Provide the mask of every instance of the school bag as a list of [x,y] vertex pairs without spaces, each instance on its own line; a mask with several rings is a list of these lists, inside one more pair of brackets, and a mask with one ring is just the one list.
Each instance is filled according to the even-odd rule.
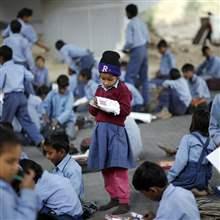
[[[198,140],[203,148],[199,160],[196,162],[192,161],[188,161],[185,167],[181,172],[172,182],[173,185],[182,187],[190,190],[194,188],[201,190],[207,189],[208,185],[208,182],[212,175],[212,167],[210,163],[209,162],[206,164],[202,164],[202,163],[204,159],[209,153],[207,149],[209,145],[210,139],[209,141],[209,137],[205,143],[204,143],[198,134],[194,133],[192,133],[193,136],[198,139]],[[188,159],[189,157],[190,149],[189,148],[188,155]]]

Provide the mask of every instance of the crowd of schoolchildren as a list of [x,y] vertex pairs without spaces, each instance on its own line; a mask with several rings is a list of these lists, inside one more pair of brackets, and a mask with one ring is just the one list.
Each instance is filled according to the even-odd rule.
[[[154,79],[148,80],[147,74],[148,68],[147,46],[150,41],[148,31],[145,24],[139,19],[137,6],[131,4],[126,7],[127,16],[130,20],[126,32],[126,42],[122,52],[129,53],[130,59],[128,64],[121,62],[119,53],[106,50],[102,55],[101,60],[97,63],[91,51],[59,40],[55,43],[55,47],[68,67],[67,73],[63,73],[56,80],[57,88],[52,88],[48,70],[45,65],[45,57],[37,56],[34,61],[31,48],[34,44],[48,51],[49,49],[39,40],[35,31],[31,24],[32,10],[27,8],[22,9],[16,17],[1,34],[4,38],[3,44],[0,48],[0,90],[3,97],[0,104],[0,116],[1,120],[0,129],[0,219],[9,220],[39,219],[78,220],[83,219],[83,207],[84,187],[81,167],[70,155],[70,144],[77,136],[76,119],[76,112],[88,112],[95,118],[96,124],[93,132],[89,149],[88,169],[101,171],[104,181],[104,187],[110,198],[109,203],[99,207],[99,211],[106,211],[114,208],[112,215],[126,214],[130,209],[130,201],[131,189],[129,183],[128,170],[135,167],[134,145],[142,144],[137,125],[129,117],[130,111],[146,111],[149,103],[149,90],[152,85],[160,89],[159,104],[156,109],[157,116],[162,118],[166,115],[182,115],[193,112],[192,119],[188,134],[184,135],[176,151],[176,159],[168,174],[157,164],[150,162],[145,162],[136,169],[133,178],[133,187],[147,197],[160,203],[156,214],[150,212],[145,215],[145,219],[168,220],[200,220],[200,215],[194,196],[205,196],[216,190],[210,189],[209,183],[212,176],[212,167],[205,157],[220,145],[220,95],[216,95],[213,103],[205,78],[220,78],[220,58],[213,56],[208,46],[201,49],[206,59],[197,69],[192,63],[185,63],[180,71],[176,68],[175,57],[165,40],[160,40],[157,47],[161,57],[160,66]],[[25,145],[36,145],[55,166],[51,172],[44,170],[41,165],[28,158],[20,146]],[[120,113],[107,112],[99,107],[97,97],[102,97],[116,101],[120,107]],[[74,105],[75,101],[81,99],[80,105]]]

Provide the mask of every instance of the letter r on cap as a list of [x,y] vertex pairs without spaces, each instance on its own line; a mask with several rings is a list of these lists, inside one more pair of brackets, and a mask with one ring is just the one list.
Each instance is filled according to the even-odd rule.
[[102,71],[103,72],[107,72],[108,70],[108,66],[104,65]]

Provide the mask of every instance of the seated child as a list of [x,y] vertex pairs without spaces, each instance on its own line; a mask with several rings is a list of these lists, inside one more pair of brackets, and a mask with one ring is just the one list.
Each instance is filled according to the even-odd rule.
[[89,101],[91,101],[95,95],[95,93],[98,87],[98,83],[93,80],[92,78],[92,74],[90,70],[88,69],[83,69],[79,74],[78,78],[79,82],[83,85],[85,97],[87,98],[88,102],[85,103],[80,105],[77,107],[77,111],[88,111],[89,103]]
[[196,107],[200,104],[207,104],[209,101],[210,97],[210,93],[206,82],[202,77],[198,76],[195,73],[194,65],[186,63],[182,68],[182,70],[184,77],[188,82],[192,98],[192,103],[190,104],[194,107]]
[[82,209],[81,204],[79,200],[68,179],[48,172],[43,170],[41,166],[37,163],[31,160],[25,159],[19,162],[25,173],[30,169],[32,169],[39,175],[35,178],[36,184],[35,191],[39,198],[40,202],[40,213],[50,214],[55,216],[57,220],[62,220],[66,219],[71,220],[82,220]]
[[211,50],[208,46],[204,46],[202,49],[202,53],[205,58],[205,59],[198,67],[196,73],[201,76],[207,79],[210,78],[219,79],[220,77],[220,57],[216,56],[213,55]]
[[152,80],[152,83],[154,83],[157,85],[161,85],[161,84],[164,80],[169,79],[169,74],[171,70],[172,69],[176,67],[176,63],[174,55],[172,53],[168,47],[168,45],[166,41],[164,40],[160,40],[157,46],[159,53],[161,54],[160,67],[156,74],[156,78]]
[[177,115],[183,115],[187,113],[189,107],[192,100],[191,94],[189,88],[189,87],[185,79],[181,77],[181,75],[178,69],[172,69],[170,72],[170,80],[165,80],[162,85],[162,90],[159,99],[159,103],[158,110],[162,110],[158,115],[159,118],[163,118],[164,115],[170,115],[168,114]]
[[77,162],[73,159],[69,153],[69,141],[67,135],[63,133],[53,133],[47,138],[46,139],[44,145],[44,151],[47,158],[48,159],[55,165],[55,167],[52,171],[52,173],[60,175],[69,179],[73,188],[78,196],[81,198],[83,195],[83,183],[82,172],[81,168]]
[[209,128],[209,133],[211,138],[216,146],[217,147],[219,147],[220,145],[220,94],[217,94],[213,102],[211,110],[211,114]]
[[0,219],[9,220],[22,220],[26,219],[31,220],[35,220],[37,215],[37,205],[38,201],[37,196],[33,190],[35,185],[34,181],[35,173],[32,169],[28,169],[28,174],[25,174],[20,186],[20,196],[18,197],[16,193],[13,189],[11,185],[13,179],[17,173],[19,168],[19,160],[21,153],[21,147],[20,142],[14,132],[4,128],[0,126],[0,172]]
[[55,128],[63,127],[65,130],[70,140],[73,140],[75,137],[75,118],[73,110],[73,97],[72,92],[70,92],[68,88],[69,84],[69,80],[67,76],[65,75],[60,75],[57,80],[58,88],[58,90],[52,90],[47,96],[43,102],[43,114],[45,126],[50,125]]
[[173,185],[180,186],[187,189],[191,190],[194,194],[199,196],[207,194],[208,190],[208,184],[212,174],[212,168],[206,157],[210,153],[214,150],[215,146],[209,139],[208,127],[209,125],[209,114],[208,110],[202,108],[195,111],[192,117],[192,120],[190,128],[190,134],[184,135],[182,139],[178,148],[175,161],[173,165],[168,174],[168,179]]
[[196,201],[192,193],[191,192],[180,187],[176,187],[173,185],[168,183],[166,175],[164,171],[160,166],[150,162],[144,162],[135,172],[133,178],[133,185],[135,189],[141,192],[148,198],[154,201],[159,201],[159,207],[157,211],[156,216],[151,212],[147,213],[144,219],[147,220],[200,220],[200,216]]
[[37,56],[35,60],[35,67],[33,71],[34,75],[33,85],[34,85],[36,91],[39,87],[40,87],[44,85],[47,86],[49,86],[49,81],[48,70],[45,66],[45,58],[41,56]]

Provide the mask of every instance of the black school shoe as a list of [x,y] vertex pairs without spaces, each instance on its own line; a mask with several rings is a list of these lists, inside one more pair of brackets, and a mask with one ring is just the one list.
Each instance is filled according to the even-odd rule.
[[119,206],[119,200],[117,199],[111,199],[109,203],[105,205],[99,207],[99,211],[105,211],[113,208]]
[[122,215],[128,213],[130,211],[130,207],[129,204],[119,204],[118,208],[114,211],[113,210],[112,215]]

